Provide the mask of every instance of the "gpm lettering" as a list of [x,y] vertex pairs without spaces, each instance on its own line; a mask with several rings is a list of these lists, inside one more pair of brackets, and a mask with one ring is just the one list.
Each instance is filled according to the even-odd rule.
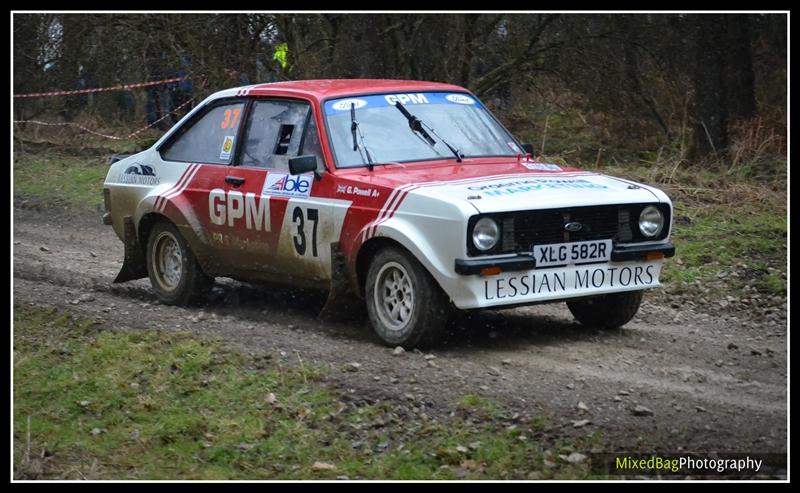
[[209,194],[209,215],[212,222],[217,225],[227,225],[233,228],[237,220],[245,219],[245,228],[271,232],[271,225],[269,209],[269,197],[258,197],[255,193],[251,192],[244,194],[238,191],[228,191],[218,188],[212,190]]
[[429,102],[425,95],[421,93],[415,94],[405,94],[389,95],[385,96],[385,100],[392,105],[399,101],[402,105],[411,104],[425,104]]

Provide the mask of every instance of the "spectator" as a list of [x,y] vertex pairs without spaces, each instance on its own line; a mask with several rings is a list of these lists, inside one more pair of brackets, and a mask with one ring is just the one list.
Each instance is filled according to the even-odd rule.
[[249,85],[250,83],[249,79],[247,75],[234,68],[225,68],[224,71],[228,80],[233,84],[238,86]]
[[[175,123],[172,113],[174,106],[169,88],[165,85],[149,86],[147,92],[147,100],[145,108],[147,124],[152,124],[157,121],[161,120],[160,128],[168,129]],[[155,56],[149,57],[147,63],[150,81],[162,80],[166,78],[167,70],[167,57],[165,52],[161,51],[159,55]]]
[[[180,68],[174,74],[175,77],[181,77],[185,79],[176,83],[170,84],[170,89],[172,97],[172,102],[176,108],[184,104],[192,98],[193,85],[192,80],[188,78],[191,66],[188,57],[184,53],[180,57]],[[193,104],[189,103],[182,107],[180,112],[183,116],[192,108]]]

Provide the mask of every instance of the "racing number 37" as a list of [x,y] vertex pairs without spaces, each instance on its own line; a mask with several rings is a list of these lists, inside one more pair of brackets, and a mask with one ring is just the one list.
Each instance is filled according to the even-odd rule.
[[295,207],[293,211],[293,221],[297,229],[293,239],[295,248],[299,255],[305,255],[307,248],[305,225],[306,217],[309,222],[313,223],[311,236],[312,256],[318,257],[317,244],[317,228],[319,216],[318,209],[308,208],[305,216],[301,207]]
[[231,128],[235,127],[242,109],[236,108],[234,109],[226,109],[224,112],[224,118],[219,127],[223,129]]

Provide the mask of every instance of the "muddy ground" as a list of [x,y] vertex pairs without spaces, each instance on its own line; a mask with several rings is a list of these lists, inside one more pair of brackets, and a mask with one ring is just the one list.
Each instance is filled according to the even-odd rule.
[[[397,355],[379,343],[366,324],[323,324],[314,316],[324,300],[318,293],[253,286],[222,278],[203,307],[188,309],[159,305],[145,279],[117,285],[111,283],[121,264],[123,247],[109,226],[102,226],[100,212],[28,208],[16,204],[14,215],[13,295],[15,303],[59,306],[123,330],[149,328],[190,331],[218,336],[246,352],[267,352],[290,361],[316,362],[334,367],[327,381],[356,400],[388,402],[430,414],[448,415],[455,410],[458,400],[469,394],[485,396],[505,407],[510,421],[545,415],[550,434],[575,437],[600,432],[605,450],[670,451],[782,452],[786,450],[787,410],[787,327],[785,310],[744,310],[724,303],[699,306],[673,302],[663,296],[647,295],[638,316],[622,330],[600,332],[586,329],[576,323],[563,303],[458,316],[452,325],[450,337],[443,344],[426,352],[412,351]],[[650,410],[633,413],[638,405]]]

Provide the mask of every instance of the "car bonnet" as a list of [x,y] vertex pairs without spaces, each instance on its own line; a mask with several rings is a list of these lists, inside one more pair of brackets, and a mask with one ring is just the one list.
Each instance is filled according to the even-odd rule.
[[647,186],[633,182],[595,173],[583,172],[567,173],[505,175],[464,180],[433,182],[417,184],[410,193],[429,196],[452,202],[467,201],[480,213],[488,213],[549,208],[574,207],[607,204],[618,204],[652,202],[659,202],[659,197]]

